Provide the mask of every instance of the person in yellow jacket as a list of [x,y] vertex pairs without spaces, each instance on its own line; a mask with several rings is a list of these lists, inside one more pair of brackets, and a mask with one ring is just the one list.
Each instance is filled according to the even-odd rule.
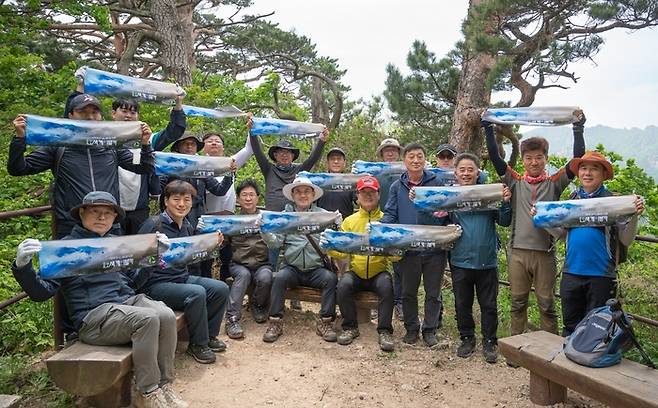
[[[350,255],[330,250],[329,255],[336,258],[351,258],[349,271],[343,275],[337,286],[337,301],[343,318],[342,327],[342,332],[338,338],[338,343],[342,345],[351,344],[353,340],[359,336],[355,298],[355,294],[360,291],[371,291],[376,293],[379,298],[377,330],[379,334],[379,343],[381,350],[389,352],[394,350],[392,319],[394,300],[392,278],[388,270],[389,262],[400,259],[396,257],[378,256]],[[340,229],[348,232],[365,233],[369,223],[379,221],[383,214],[379,207],[379,184],[376,178],[369,176],[364,176],[357,181],[357,202],[360,207],[358,211],[344,220]]]

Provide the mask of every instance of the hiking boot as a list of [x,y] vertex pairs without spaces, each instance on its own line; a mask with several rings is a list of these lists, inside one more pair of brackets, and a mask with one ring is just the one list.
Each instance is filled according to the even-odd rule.
[[435,332],[426,331],[428,332],[422,332],[422,337],[425,344],[430,348],[436,347],[438,344],[438,340]]
[[283,333],[283,323],[281,318],[273,317],[269,317],[269,324],[263,336],[263,341],[268,343],[275,342]]
[[216,360],[215,354],[213,352],[207,345],[199,345],[189,344],[187,349],[187,353],[191,356],[198,362],[203,364],[207,364],[214,363]]
[[381,350],[386,352],[390,352],[394,351],[394,342],[393,338],[391,334],[387,332],[381,332],[383,333],[379,333],[379,345]]
[[209,339],[208,346],[210,350],[216,353],[223,352],[226,350],[226,345],[223,341],[218,339],[215,337]]
[[341,334],[338,336],[337,340],[338,344],[343,345],[348,345],[352,343],[354,339],[356,339],[360,334],[358,328],[354,329],[351,329],[343,330]]
[[324,317],[316,320],[316,333],[323,338],[326,342],[337,342],[337,336],[336,332],[334,328],[333,319],[332,317]]
[[476,343],[475,337],[465,337],[461,339],[461,343],[457,350],[457,356],[462,358],[466,358],[470,356],[474,352]]
[[483,354],[486,362],[492,364],[496,363],[498,355],[497,350],[497,345],[495,340],[486,340],[483,345]]
[[167,400],[162,388],[157,388],[156,390],[151,392],[147,394],[143,394],[140,392],[136,393],[133,399],[133,403],[134,407],[139,408],[169,408],[173,406]]
[[252,305],[251,309],[252,315],[253,318],[255,322],[260,324],[265,323],[268,319],[268,312],[267,308],[263,307],[260,307],[256,305]]
[[178,394],[173,388],[172,384],[168,383],[161,387],[164,394],[165,398],[169,403],[171,407],[182,408],[188,408],[189,404],[181,398]]
[[394,308],[395,314],[397,317],[399,321],[404,321],[404,317],[403,308],[401,303],[397,303]]
[[407,331],[403,338],[403,342],[407,344],[416,344],[416,343],[418,339],[419,335],[418,331]]
[[244,332],[240,325],[237,316],[231,316],[226,322],[226,333],[230,339],[240,339],[244,338]]
[[293,299],[291,300],[290,301],[290,307],[292,310],[301,311],[302,311],[301,301]]

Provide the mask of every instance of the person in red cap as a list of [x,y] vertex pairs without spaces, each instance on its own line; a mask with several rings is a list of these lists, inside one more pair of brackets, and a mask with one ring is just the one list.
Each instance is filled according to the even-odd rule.
[[[632,218],[609,227],[591,226],[584,226],[565,229],[565,234],[559,234],[566,238],[566,254],[563,266],[560,293],[562,304],[563,327],[562,335],[566,337],[572,333],[579,322],[594,308],[604,306],[607,300],[616,296],[617,283],[616,278],[618,265],[623,259],[622,253],[633,241],[637,232],[639,214],[645,209],[642,197],[637,196],[635,202],[637,213]],[[614,171],[612,165],[600,152],[588,151],[582,157],[571,160],[569,167],[572,173],[576,174],[580,182],[580,187],[568,198],[573,199],[586,199],[611,196],[614,194],[605,188],[604,181],[614,178]],[[533,207],[532,215],[536,213]]]
[[[393,286],[392,277],[388,271],[389,263],[397,257],[354,255],[350,255],[350,270],[341,278],[337,286],[337,301],[343,318],[342,327],[342,332],[337,340],[340,345],[348,345],[359,336],[355,298],[355,294],[360,291],[371,291],[376,293],[379,298],[377,330],[379,334],[379,344],[382,351],[390,352],[394,350],[392,319],[393,311]],[[368,175],[360,178],[357,183],[357,201],[360,207],[358,211],[344,220],[340,227],[341,231],[365,233],[369,223],[380,220],[384,214],[379,207],[379,183],[376,178]],[[348,258],[347,254],[330,251],[330,256],[338,258]]]

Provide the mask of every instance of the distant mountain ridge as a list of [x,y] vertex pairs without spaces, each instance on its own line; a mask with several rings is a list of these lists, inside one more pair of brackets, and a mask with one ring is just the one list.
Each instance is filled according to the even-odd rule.
[[[658,126],[649,126],[643,129],[636,128],[624,129],[613,128],[600,125],[585,128],[585,143],[588,150],[594,149],[597,144],[603,144],[607,150],[613,151],[621,155],[626,159],[631,158],[635,159],[638,166],[644,169],[654,180],[658,180]],[[541,136],[547,139],[550,145],[550,153],[569,157],[572,153],[572,130],[570,126],[537,128],[522,134],[526,137]]]

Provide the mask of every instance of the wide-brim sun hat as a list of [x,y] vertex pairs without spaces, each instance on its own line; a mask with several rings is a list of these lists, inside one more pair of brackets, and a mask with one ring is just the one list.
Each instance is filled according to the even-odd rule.
[[179,149],[178,151],[178,146],[181,141],[188,139],[194,139],[197,145],[197,147],[196,151],[198,152],[202,150],[204,148],[205,144],[202,140],[200,136],[187,132],[174,142],[171,148],[171,151],[174,152],[180,153]]
[[315,201],[321,197],[325,192],[318,186],[313,184],[308,178],[304,177],[296,177],[293,182],[288,184],[283,187],[283,194],[285,198],[292,202],[294,201],[292,194],[294,188],[301,186],[308,186],[314,189],[314,197],[313,201]]
[[293,162],[298,158],[300,153],[299,149],[294,147],[291,141],[285,140],[279,140],[276,144],[270,147],[268,151],[268,155],[272,161],[276,161],[274,156],[274,152],[278,149],[283,149],[292,151],[293,155]]
[[384,148],[389,147],[396,147],[401,155],[403,149],[398,140],[394,138],[387,138],[383,140],[382,141],[376,151],[376,155],[381,158],[381,152]]
[[112,207],[117,214],[117,217],[115,221],[122,221],[125,217],[125,211],[120,207],[112,194],[102,191],[93,191],[85,195],[85,196],[80,204],[70,210],[70,215],[76,220],[80,221],[79,210],[82,208],[86,208],[92,206],[107,206]]
[[569,164],[569,168],[572,173],[577,176],[579,167],[584,162],[596,163],[602,166],[604,170],[604,180],[611,180],[614,176],[614,171],[612,165],[601,153],[594,151],[587,151],[582,157],[578,158],[573,158]]

